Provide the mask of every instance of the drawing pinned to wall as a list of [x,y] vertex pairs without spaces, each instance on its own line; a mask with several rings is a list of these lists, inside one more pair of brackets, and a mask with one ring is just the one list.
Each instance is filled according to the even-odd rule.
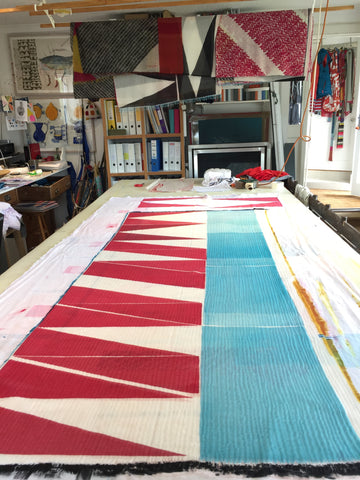
[[10,112],[14,111],[13,97],[11,96],[2,95],[1,98],[1,100],[3,112]]
[[42,150],[52,150],[64,147],[68,150],[72,150],[82,144],[81,113],[81,100],[70,98],[58,98],[46,99],[31,99],[36,118],[35,123],[28,123],[27,135],[29,143],[40,142]]
[[28,129],[27,128],[27,124],[26,122],[18,121],[14,118],[16,117],[11,117],[7,116],[6,119],[6,123],[7,131],[24,130]]
[[64,35],[56,35],[52,36],[39,34],[35,35],[18,36],[9,35],[10,48],[11,52],[16,93],[21,94],[37,93],[39,95],[50,95],[69,96],[73,94],[72,67],[72,52],[69,37]]
[[46,124],[39,122],[35,122],[34,124],[35,130],[32,136],[34,141],[40,143],[44,143],[46,138],[46,136],[48,129],[47,124]]
[[32,104],[31,103],[27,103],[27,121],[30,122],[35,122],[36,120],[36,116],[34,108]]
[[43,113],[43,108],[41,104],[39,103],[38,103],[33,106],[33,107],[36,118],[39,119]]
[[50,102],[45,111],[45,113],[47,117],[50,121],[55,121],[57,118],[59,113],[57,107],[51,102]]
[[26,122],[27,120],[27,101],[23,100],[15,100],[15,116],[16,120],[22,122]]
[[51,125],[50,128],[50,133],[52,136],[52,142],[55,143],[59,143],[63,141],[67,142],[67,132],[66,125],[61,125],[55,126]]

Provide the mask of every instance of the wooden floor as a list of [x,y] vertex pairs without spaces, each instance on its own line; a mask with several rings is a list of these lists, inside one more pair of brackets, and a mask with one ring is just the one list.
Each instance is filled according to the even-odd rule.
[[324,204],[329,204],[332,209],[344,209],[344,211],[345,212],[337,212],[342,216],[347,218],[348,223],[349,223],[360,231],[360,211],[356,212],[356,211],[351,212],[345,210],[346,209],[360,209],[360,196],[351,195],[351,193],[347,191],[332,190],[316,189],[311,189],[311,193],[317,196],[319,201],[320,201]]
[[318,196],[318,200],[325,204],[329,204],[331,208],[360,208],[360,196],[351,195],[351,193],[347,191],[314,189],[311,189],[311,193]]

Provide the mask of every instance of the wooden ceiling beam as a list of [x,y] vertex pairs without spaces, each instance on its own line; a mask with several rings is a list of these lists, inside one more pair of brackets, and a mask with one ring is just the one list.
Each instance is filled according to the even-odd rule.
[[[134,3],[137,3],[136,0],[81,0],[77,1],[72,1],[60,2],[48,3],[40,5],[35,8],[33,4],[29,5],[23,5],[19,6],[0,9],[0,13],[28,12],[42,11],[47,10],[58,9],[75,8],[92,7],[117,5],[126,4],[130,5]],[[222,0],[221,4],[227,1],[235,1],[239,2],[248,1],[250,0]],[[200,1],[192,0],[190,4],[195,5]],[[205,3],[217,3],[219,2],[209,1]],[[169,7],[173,3],[169,0]]]
[[[355,8],[354,5],[346,5],[344,6],[338,6],[328,7],[327,11],[335,11],[348,10],[352,10]],[[314,11],[315,13],[319,13],[321,11],[325,11],[325,8],[321,9],[319,8],[315,8]]]
[[[118,10],[138,8],[154,8],[149,6],[149,3],[142,0],[81,0],[76,2],[76,1],[48,3],[40,6],[39,5],[35,11],[34,5],[24,5],[0,9],[0,13],[5,13],[28,12],[32,15],[42,15],[44,10],[51,10],[71,8],[74,13],[82,13],[89,12]],[[161,5],[166,7],[186,5],[209,4],[231,2],[241,2],[246,0],[200,0],[178,1],[167,2],[165,6],[163,1]],[[328,7],[328,11],[333,11],[352,10],[356,7],[353,5],[346,5],[342,6],[336,6]],[[322,10],[315,8],[314,12],[318,13]],[[143,7],[136,6],[143,1]],[[154,2],[154,7],[161,6]]]
[[67,1],[63,2],[47,3],[37,7],[36,11],[40,11],[52,9],[77,8],[92,7],[105,6],[109,6],[119,4],[127,4],[136,3],[144,0],[82,0],[78,1]]
[[[167,1],[160,1],[156,0],[151,2],[145,2],[142,0],[134,0],[134,2],[140,2],[138,3],[133,3],[125,5],[102,6],[85,8],[73,7],[71,10],[73,14],[80,13],[87,13],[100,12],[122,10],[133,10],[155,8],[165,8],[170,9],[175,6],[200,5],[206,4],[210,4],[231,3],[240,1],[238,0],[196,0],[196,2],[193,0],[176,0],[171,2]],[[30,16],[43,15],[46,13],[38,10],[37,12],[29,12]],[[50,15],[56,13],[51,9],[48,9]]]
[[[34,4],[28,5],[22,5],[14,7],[4,8],[0,9],[0,13],[28,12],[39,10],[45,10],[49,8],[65,8],[63,3],[58,2],[54,3],[46,4],[44,9],[44,5],[40,6],[40,5],[35,9]],[[88,4],[88,6],[105,5],[106,0],[86,0],[78,2],[65,2],[71,4],[77,3],[85,5]],[[118,4],[122,1],[118,0]],[[67,7],[70,8],[72,7]]]
[[70,27],[70,23],[56,23],[53,25],[49,23],[50,24],[40,24],[40,28],[68,28]]
[[31,11],[29,10],[33,9],[33,6],[18,6],[14,7],[0,8],[0,13],[9,13],[24,12]]

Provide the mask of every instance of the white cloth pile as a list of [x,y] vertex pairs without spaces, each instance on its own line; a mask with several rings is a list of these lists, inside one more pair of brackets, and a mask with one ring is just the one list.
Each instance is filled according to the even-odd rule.
[[8,203],[4,202],[0,202],[0,212],[3,216],[3,223],[2,234],[5,238],[8,228],[17,230],[20,230],[21,226],[21,221],[22,215],[18,212]]

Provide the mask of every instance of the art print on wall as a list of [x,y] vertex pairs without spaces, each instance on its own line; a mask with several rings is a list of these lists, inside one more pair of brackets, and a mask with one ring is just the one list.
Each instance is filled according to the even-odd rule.
[[43,35],[38,34],[24,36],[10,35],[9,38],[16,92],[17,95],[31,94],[53,96],[73,96],[73,76],[72,53],[69,36],[63,35]]
[[70,151],[82,145],[82,105],[80,99],[68,98],[29,98],[36,117],[35,121],[27,123],[27,139],[29,144],[35,142],[40,144],[45,151],[55,150],[64,147]]

